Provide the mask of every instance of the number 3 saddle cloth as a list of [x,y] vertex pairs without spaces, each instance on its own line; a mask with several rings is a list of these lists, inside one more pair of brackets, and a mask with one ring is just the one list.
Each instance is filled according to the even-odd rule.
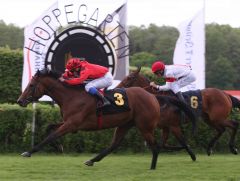
[[114,89],[109,90],[105,90],[104,89],[103,94],[111,103],[111,105],[106,107],[98,108],[98,105],[97,107],[97,111],[102,111],[103,114],[113,114],[123,112],[130,111],[130,110],[128,102],[128,98],[126,94],[126,92],[124,88],[116,88]]

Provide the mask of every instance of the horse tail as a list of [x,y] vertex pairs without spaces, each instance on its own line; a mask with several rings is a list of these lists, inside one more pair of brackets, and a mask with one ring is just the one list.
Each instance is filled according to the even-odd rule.
[[233,96],[229,94],[228,95],[230,98],[232,102],[232,107],[235,108],[239,108],[240,110],[240,100]]
[[189,106],[183,102],[171,96],[164,96],[156,95],[156,97],[158,100],[158,101],[162,103],[163,102],[169,104],[169,103],[174,105],[176,106],[182,111],[186,114],[191,121],[192,125],[192,134],[195,135],[196,131],[196,125],[197,119],[195,115]]

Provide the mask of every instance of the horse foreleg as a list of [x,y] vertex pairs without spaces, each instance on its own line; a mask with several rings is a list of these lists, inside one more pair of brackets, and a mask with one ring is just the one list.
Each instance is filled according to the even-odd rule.
[[54,141],[59,137],[64,135],[65,134],[70,132],[71,131],[69,126],[68,125],[64,123],[65,124],[63,124],[48,136],[40,143],[32,148],[31,150],[23,153],[21,155],[25,157],[31,157],[32,153],[38,152],[40,150],[47,144],[48,144],[53,141]]
[[156,169],[156,167],[159,151],[160,148],[156,141],[154,137],[154,134],[149,132],[142,132],[142,134],[145,139],[147,143],[147,145],[148,145],[152,152],[152,160],[150,169]]
[[217,141],[223,133],[224,133],[225,129],[224,127],[218,127],[217,129],[216,127],[217,133],[210,141],[207,148],[207,154],[209,157],[212,153],[213,152],[212,149],[216,143]]
[[167,141],[169,137],[169,128],[163,128],[162,131],[161,136],[161,140],[160,147],[165,149],[166,146],[167,148]]
[[171,131],[182,146],[188,153],[193,161],[196,161],[196,157],[192,150],[191,149],[187,144],[185,139],[180,128],[181,127],[173,127],[172,126]]
[[169,137],[169,128],[163,128],[162,131],[161,139],[162,141],[160,145],[160,147],[164,149],[164,150],[171,151],[178,151],[184,149],[184,147],[180,146],[182,147],[169,145],[168,146],[167,141]]
[[[50,124],[47,126],[45,135],[51,135],[49,134],[55,131],[55,130],[61,126],[64,122],[58,122],[60,123]],[[63,153],[63,145],[58,141],[51,141],[53,142],[49,143],[51,147],[52,146],[57,152]]]
[[98,162],[113,151],[119,146],[126,134],[132,126],[133,125],[128,124],[120,127],[118,127],[116,128],[114,134],[111,145],[107,148],[100,152],[98,155],[91,159],[85,162],[84,164],[88,166],[93,166],[94,164],[94,162]]

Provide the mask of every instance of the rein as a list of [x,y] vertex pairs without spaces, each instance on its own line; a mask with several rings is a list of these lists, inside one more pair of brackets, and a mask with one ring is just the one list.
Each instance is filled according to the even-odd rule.
[[149,85],[141,88],[146,89],[152,86]]
[[159,93],[160,92],[151,86],[149,85],[141,88],[145,89],[143,90],[148,90],[146,89],[151,88],[152,92],[155,94]]

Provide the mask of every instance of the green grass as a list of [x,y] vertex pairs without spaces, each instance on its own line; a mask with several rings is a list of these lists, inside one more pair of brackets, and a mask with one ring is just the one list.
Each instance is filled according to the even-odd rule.
[[151,154],[126,154],[122,155],[114,154],[110,155],[100,162],[96,163],[93,167],[86,167],[83,163],[94,155],[87,154],[69,155],[46,155],[36,154],[29,158],[24,158],[16,154],[10,155],[0,155],[0,181],[54,181],[71,181],[75,180],[88,181],[104,181],[108,180],[113,181],[153,181],[157,180],[168,181],[216,181],[240,181],[240,156],[227,154],[225,155],[213,155],[209,157],[205,155],[197,155],[197,162],[192,162],[189,156],[185,154],[159,154],[157,169],[153,171],[149,170],[151,158]]

